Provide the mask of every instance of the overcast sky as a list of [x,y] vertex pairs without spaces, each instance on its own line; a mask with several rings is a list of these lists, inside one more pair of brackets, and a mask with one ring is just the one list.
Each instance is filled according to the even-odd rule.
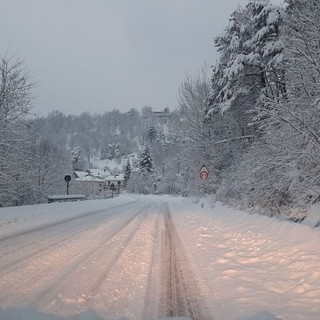
[[133,107],[139,109],[147,105],[157,110],[166,107],[172,109],[176,107],[179,86],[185,77],[186,73],[193,74],[206,63],[212,66],[218,57],[213,44],[214,37],[222,32],[228,22],[230,14],[240,5],[245,5],[248,0],[0,0],[0,56],[6,54],[24,60],[27,69],[32,72],[33,81],[40,83],[34,91],[35,98],[33,112],[40,115],[46,115],[53,110],[59,110],[66,114],[79,114],[86,111],[93,113],[101,113],[115,109],[126,111]]

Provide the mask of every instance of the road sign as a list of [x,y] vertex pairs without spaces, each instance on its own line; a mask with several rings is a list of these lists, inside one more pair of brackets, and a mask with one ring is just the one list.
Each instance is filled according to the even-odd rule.
[[114,191],[117,191],[117,189],[113,183],[111,183],[110,188],[110,189],[112,192],[112,197],[113,199],[113,195]]
[[199,174],[201,179],[203,180],[207,180],[209,175],[207,168],[206,169],[205,165],[203,165],[200,170],[200,173]]
[[69,184],[71,180],[71,176],[69,175],[65,175],[64,179],[67,184],[67,195],[69,195]]

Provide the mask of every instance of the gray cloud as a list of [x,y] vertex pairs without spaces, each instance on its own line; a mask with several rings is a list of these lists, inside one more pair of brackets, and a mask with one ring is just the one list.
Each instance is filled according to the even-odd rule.
[[213,44],[213,38],[220,33],[227,24],[230,14],[240,4],[245,5],[247,0],[86,0],[0,0],[0,55],[9,54],[24,60],[27,67],[33,74],[33,79],[40,83],[35,92],[34,112],[45,115],[54,110],[59,110],[67,114],[79,114],[85,111],[101,113],[115,108],[125,111],[132,107],[139,108],[149,104],[155,108],[175,107],[177,103],[177,95],[178,89],[186,73],[195,73],[204,63],[213,64],[217,57]]

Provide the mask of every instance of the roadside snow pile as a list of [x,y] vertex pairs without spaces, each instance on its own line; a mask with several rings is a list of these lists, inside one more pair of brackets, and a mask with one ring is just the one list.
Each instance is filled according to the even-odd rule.
[[315,205],[312,205],[307,214],[307,217],[302,223],[311,227],[320,227],[320,205],[319,204]]

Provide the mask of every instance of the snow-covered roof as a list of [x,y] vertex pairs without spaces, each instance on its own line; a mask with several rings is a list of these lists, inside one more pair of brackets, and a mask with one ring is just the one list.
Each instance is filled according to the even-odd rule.
[[89,176],[85,176],[83,179],[79,179],[77,180],[86,181],[100,182],[104,182],[104,179],[102,178],[90,175],[87,175]]
[[104,181],[105,180],[101,177],[97,176],[93,176],[92,174],[88,174],[87,172],[83,172],[86,174],[80,177],[75,179],[77,181],[87,181],[98,182],[103,183]]
[[85,171],[74,171],[74,173],[78,178],[75,179],[77,180],[87,181],[98,180],[102,180],[111,174],[109,172],[102,169],[89,169]]
[[104,179],[107,181],[121,181],[125,180],[125,175],[123,174],[119,174],[117,175],[110,175]]
[[87,172],[83,171],[74,171],[74,173],[77,177],[81,179],[86,175],[89,174]]
[[95,181],[99,182],[110,181],[124,181],[125,179],[125,175],[123,174],[111,175],[110,172],[106,171],[102,169],[89,169],[85,171],[74,171],[74,174],[79,177],[74,180],[81,181]]
[[103,169],[90,169],[88,170],[93,176],[98,177],[104,178],[106,177],[111,174],[109,173],[111,172],[106,171]]

